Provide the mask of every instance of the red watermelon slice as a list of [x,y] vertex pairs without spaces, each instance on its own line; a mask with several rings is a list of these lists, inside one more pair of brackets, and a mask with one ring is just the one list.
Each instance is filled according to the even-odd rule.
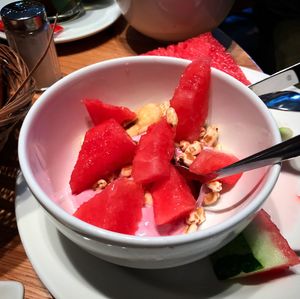
[[[192,172],[199,175],[205,175],[213,171],[238,161],[238,158],[231,154],[212,149],[207,148],[202,150],[197,157],[190,166],[189,169]],[[242,174],[236,174],[220,179],[220,181],[229,186],[233,186],[238,181]]]
[[122,126],[113,119],[109,119],[92,128],[87,131],[75,166],[71,175],[70,186],[73,194],[77,194],[93,186],[99,179],[103,178],[126,165],[131,164],[135,152],[136,146],[130,137],[126,132]]
[[189,215],[190,212],[194,210],[195,206],[195,200],[185,180],[175,168],[172,165],[169,178],[159,181],[153,184],[150,188],[150,192],[153,198],[153,202],[154,214],[156,225],[164,225],[183,218]]
[[117,106],[105,103],[100,100],[90,99],[84,99],[83,102],[95,126],[106,120],[112,118],[116,120],[121,125],[127,122],[133,121],[136,117],[136,114],[126,107],[121,106]]
[[223,71],[228,74],[234,77],[246,85],[249,85],[250,83],[245,76],[241,69],[236,63],[230,53],[226,52],[226,49],[214,38],[210,32],[209,33],[205,33],[198,36],[179,43],[175,45],[170,45],[164,48],[161,47],[157,49],[145,53],[145,55],[149,55],[168,56],[182,58],[192,60],[198,59],[203,56],[209,56],[211,59],[211,66]]
[[142,184],[148,184],[160,180],[169,176],[171,167],[170,162],[174,155],[174,149],[175,151],[174,143],[175,131],[167,122],[165,118],[162,118],[159,122],[154,124],[149,127],[145,135],[142,136],[139,142],[135,156],[132,165],[132,175],[135,181]]
[[144,192],[141,186],[137,184],[132,180],[124,178],[121,178],[116,180],[105,188],[105,189],[86,202],[81,205],[74,214],[74,216],[88,223],[111,231],[133,235],[137,230],[139,221],[141,220],[142,214],[142,207],[144,203]]
[[176,141],[187,140],[191,142],[199,139],[200,131],[206,120],[208,112],[209,90],[211,74],[210,65],[210,58],[204,57],[203,59],[195,60],[188,65],[181,76],[179,83],[170,102],[171,107],[175,109],[178,119],[178,124],[176,128]]
[[300,259],[299,258],[289,245],[287,241],[281,234],[277,226],[272,221],[269,215],[263,210],[261,210],[241,234],[228,244],[213,254],[211,258],[214,270],[218,278],[224,280],[224,279],[242,277],[257,274],[263,274],[282,271],[287,269],[292,266],[300,263]]

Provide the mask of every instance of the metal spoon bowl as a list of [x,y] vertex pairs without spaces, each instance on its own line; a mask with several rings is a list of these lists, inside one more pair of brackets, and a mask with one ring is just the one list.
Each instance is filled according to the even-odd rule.
[[266,105],[268,108],[287,111],[300,111],[300,93],[293,91],[278,91],[280,92],[275,92],[262,95],[259,96]]
[[[235,174],[240,173],[259,168],[264,166],[271,165],[282,162],[282,161],[296,157],[300,155],[300,135],[299,135],[280,143],[268,148],[227,166],[219,169],[207,174],[200,175],[189,172],[191,174],[192,178],[201,182],[204,183],[226,177]],[[180,164],[176,164],[176,166],[185,169],[187,172],[188,167]]]

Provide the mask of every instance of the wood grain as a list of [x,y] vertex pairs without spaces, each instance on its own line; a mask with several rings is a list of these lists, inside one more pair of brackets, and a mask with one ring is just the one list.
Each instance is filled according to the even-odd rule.
[[[143,36],[127,25],[123,18],[119,18],[113,25],[104,31],[90,37],[70,43],[60,44],[57,45],[57,50],[62,71],[64,75],[68,74],[85,66],[108,59],[139,54],[165,44],[163,44]],[[53,298],[47,290],[40,281],[32,267],[27,257],[18,234],[17,230],[10,231],[9,234],[1,231],[0,254],[0,280],[15,280],[23,283],[25,290],[25,299],[40,299]],[[240,65],[256,70],[260,70],[259,68],[246,52],[235,43],[233,41],[228,50],[233,56],[236,62]]]

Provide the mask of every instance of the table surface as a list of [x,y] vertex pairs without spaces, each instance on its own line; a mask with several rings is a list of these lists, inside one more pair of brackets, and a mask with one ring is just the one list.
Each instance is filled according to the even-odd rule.
[[[127,25],[124,19],[121,16],[115,23],[104,31],[87,38],[70,43],[60,44],[57,45],[57,50],[62,71],[64,75],[68,74],[85,66],[108,59],[127,56],[140,54],[163,45],[153,40],[143,36]],[[1,237],[0,242],[0,280],[14,280],[23,283],[25,290],[25,299],[36,299],[53,298],[46,288],[45,288],[33,269],[30,262],[27,257],[17,232],[16,226],[12,223],[12,228],[6,231],[0,228]],[[238,65],[250,68],[256,70],[261,70],[246,52],[233,41],[231,41],[227,51],[231,53]]]

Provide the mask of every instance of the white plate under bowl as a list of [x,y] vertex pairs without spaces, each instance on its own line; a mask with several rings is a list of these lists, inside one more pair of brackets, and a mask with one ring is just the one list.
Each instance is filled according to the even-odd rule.
[[[17,189],[16,206],[16,215],[19,232],[27,255],[40,279],[56,299],[64,299],[68,298],[77,299],[87,298],[92,299],[116,298],[173,299],[210,298],[219,299],[223,298],[238,299],[242,298],[247,299],[267,298],[278,299],[294,299],[299,297],[300,289],[300,266],[292,267],[289,275],[279,276],[271,280],[238,280],[226,282],[218,281],[215,277],[208,259],[204,259],[194,263],[176,268],[160,270],[140,270],[121,267],[103,261],[89,254],[64,237],[52,224],[29,190],[22,177],[20,176]],[[296,172],[285,162],[276,186],[264,206],[291,246],[296,252],[300,254],[300,172]],[[285,123],[300,133],[300,122],[295,120],[300,118],[300,112],[276,112],[274,114],[278,121]],[[247,76],[253,83],[266,75],[247,69],[243,69]]]
[[3,299],[23,299],[24,295],[24,289],[23,285],[19,282],[15,281],[0,281],[0,298]]
[[[81,39],[95,34],[105,29],[116,21],[121,14],[119,7],[114,0],[97,0],[99,1],[94,1],[89,6],[88,2],[84,5],[86,9],[85,14],[78,18],[70,20],[65,22],[59,23],[65,29],[59,33],[54,36],[54,43],[64,43],[73,41]],[[0,0],[0,9],[9,3],[13,1],[10,0]],[[6,39],[6,36],[4,32],[0,32],[0,38]]]

